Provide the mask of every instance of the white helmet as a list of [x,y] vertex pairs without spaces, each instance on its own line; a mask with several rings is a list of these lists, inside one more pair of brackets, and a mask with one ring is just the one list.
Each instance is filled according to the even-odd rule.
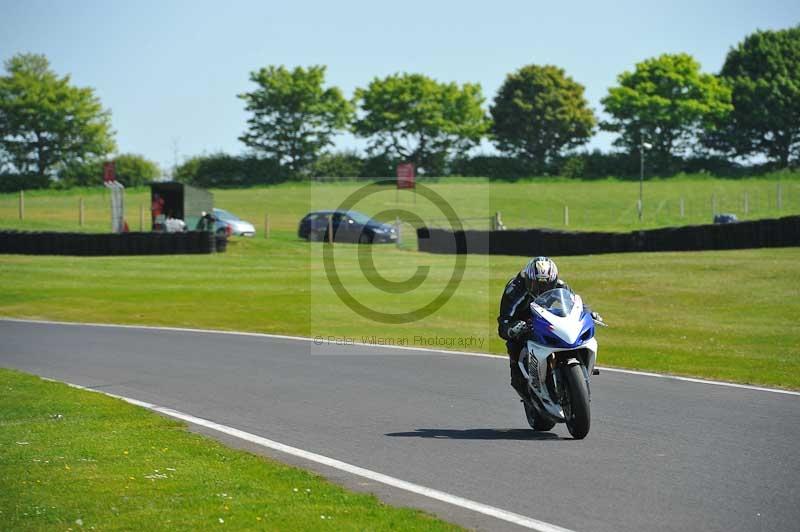
[[558,269],[554,261],[547,257],[540,256],[530,260],[522,270],[521,275],[525,281],[525,285],[527,290],[531,296],[535,297],[543,293],[556,287],[558,279]]

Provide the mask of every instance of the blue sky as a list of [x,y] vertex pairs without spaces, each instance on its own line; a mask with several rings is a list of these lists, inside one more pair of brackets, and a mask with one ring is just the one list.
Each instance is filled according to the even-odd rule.
[[[120,152],[140,153],[169,169],[176,158],[220,150],[238,154],[246,149],[236,138],[243,132],[247,115],[237,94],[253,89],[248,73],[265,65],[327,65],[327,83],[341,87],[347,97],[374,78],[398,72],[420,72],[442,81],[477,82],[482,85],[487,107],[507,73],[529,63],[558,65],[584,86],[591,106],[600,114],[600,101],[621,71],[632,69],[637,61],[663,53],[688,52],[698,59],[705,71],[718,72],[729,49],[756,29],[780,29],[800,24],[800,2],[773,0],[638,2],[623,0],[614,3],[591,1],[556,2],[518,1],[475,2],[467,0],[442,2],[409,0],[401,2],[357,1],[322,2],[168,1],[22,1],[0,0],[0,60],[19,52],[45,53],[57,73],[70,73],[75,84],[94,87],[105,107],[110,108]],[[337,139],[338,148],[361,148],[364,143],[347,134]],[[613,137],[600,133],[588,146],[607,149]]]

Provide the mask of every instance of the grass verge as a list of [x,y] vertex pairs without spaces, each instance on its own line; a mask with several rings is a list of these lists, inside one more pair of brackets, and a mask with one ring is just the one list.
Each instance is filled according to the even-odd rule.
[[[699,175],[647,180],[644,184],[644,210],[642,222],[638,220],[637,202],[639,195],[639,181],[602,180],[588,181],[557,178],[544,178],[515,182],[493,182],[480,178],[444,178],[436,182],[424,181],[426,185],[446,199],[455,209],[467,228],[488,229],[490,217],[499,211],[508,228],[545,227],[574,230],[627,231],[660,227],[712,223],[713,211],[734,213],[742,220],[779,217],[800,213],[800,172],[784,172],[766,176],[731,180]],[[345,182],[336,183],[285,183],[277,186],[214,190],[215,205],[228,210],[253,223],[260,235],[268,212],[272,230],[295,232],[300,218],[310,210],[334,208],[365,183]],[[84,200],[84,231],[110,231],[110,200],[105,189],[98,187],[89,189],[28,191],[25,195],[25,219],[19,221],[18,194],[0,194],[0,227],[10,229],[79,231],[79,198]],[[396,207],[412,210],[426,221],[443,219],[443,214],[419,195],[387,187],[384,192],[371,196],[358,203],[355,208],[371,216]],[[132,230],[139,230],[139,207],[144,210],[144,229],[149,230],[149,188],[134,188],[125,192],[126,217]],[[569,225],[565,225],[564,206],[569,207]],[[778,205],[778,187],[782,201]]]
[[6,530],[204,530],[221,528],[284,530],[453,530],[457,528],[416,510],[392,508],[381,503],[373,496],[351,493],[315,475],[245,452],[231,450],[212,440],[188,432],[184,424],[100,394],[80,390],[15,371],[0,369],[0,528]]
[[[227,253],[210,256],[111,257],[107,258],[0,256],[0,316],[70,321],[159,325],[345,338],[370,342],[372,337],[405,340],[409,346],[440,347],[504,354],[504,345],[496,334],[496,310],[505,283],[525,263],[522,257],[468,256],[463,279],[450,300],[434,314],[406,324],[379,323],[353,312],[339,300],[325,274],[319,245],[294,241],[288,235],[282,240],[236,240]],[[800,389],[800,248],[700,252],[623,254],[556,258],[562,275],[611,326],[599,331],[599,364],[755,384]],[[336,246],[336,266],[342,284],[364,304],[390,313],[418,308],[438,295],[452,273],[452,256],[422,254],[384,246],[374,246],[375,269],[389,280],[408,279],[418,267],[430,268],[426,281],[409,293],[387,294],[365,281],[355,245]],[[448,345],[423,343],[433,338],[453,342],[467,337],[478,340],[471,345]]]
[[[319,244],[309,245],[296,239],[297,222],[309,210],[334,207],[361,186],[352,182],[326,184],[290,183],[272,187],[214,191],[216,203],[261,226],[266,212],[270,214],[271,238],[235,239],[225,254],[213,256],[78,257],[0,256],[0,316],[94,322],[162,325],[347,338],[362,341],[376,337],[423,347],[447,347],[503,354],[495,323],[498,302],[505,282],[519,270],[525,258],[468,256],[463,279],[450,300],[436,312],[404,324],[380,323],[357,314],[340,302],[326,274]],[[600,364],[755,384],[800,389],[800,248],[556,257],[562,275],[612,326],[600,332]],[[640,227],[636,214],[638,183],[612,180],[592,182],[558,179],[495,183],[479,179],[444,179],[430,186],[454,208],[467,227],[487,223],[497,209],[510,227],[558,226],[563,223],[563,206],[568,203],[571,229],[622,230],[711,221],[712,196],[718,211],[734,211],[746,219],[800,213],[800,173],[787,173],[759,178],[728,180],[694,176],[645,182],[645,218]],[[454,257],[415,253],[413,238],[404,249],[374,245],[373,266],[359,260],[356,245],[336,245],[335,257],[341,283],[361,303],[386,312],[410,311],[434,299],[447,283],[454,266]],[[0,195],[0,228],[76,230],[78,197],[86,197],[86,230],[109,231],[108,199],[102,189],[65,191],[33,191],[25,196],[26,219],[17,220],[17,195]],[[420,195],[414,203],[410,192],[385,188],[355,206],[371,216],[395,208],[410,210],[425,220],[443,216],[436,206]],[[429,269],[425,281],[407,293],[388,293],[373,286],[376,273],[395,283],[411,278],[418,268]],[[146,188],[125,191],[129,224],[138,228],[138,204],[147,206]],[[781,183],[782,207],[777,209],[777,182]],[[464,338],[477,339],[473,345],[458,345]],[[684,198],[684,217],[680,216],[679,199]],[[748,216],[742,212],[747,197]]]

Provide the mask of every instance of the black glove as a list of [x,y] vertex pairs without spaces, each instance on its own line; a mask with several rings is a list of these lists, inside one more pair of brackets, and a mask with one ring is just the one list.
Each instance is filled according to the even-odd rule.
[[520,320],[511,325],[508,330],[508,334],[509,338],[516,339],[530,332],[530,328],[528,324],[524,321]]

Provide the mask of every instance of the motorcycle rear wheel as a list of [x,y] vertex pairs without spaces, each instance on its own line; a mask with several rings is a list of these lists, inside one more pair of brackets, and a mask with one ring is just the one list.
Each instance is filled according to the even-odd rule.
[[555,426],[555,422],[546,419],[540,416],[537,416],[534,408],[527,403],[523,402],[526,418],[531,428],[536,431],[549,431]]
[[576,439],[584,439],[590,430],[590,410],[588,389],[581,366],[576,364],[564,368],[563,373],[565,377],[565,397],[566,401],[562,405],[566,418],[566,423],[569,433]]

